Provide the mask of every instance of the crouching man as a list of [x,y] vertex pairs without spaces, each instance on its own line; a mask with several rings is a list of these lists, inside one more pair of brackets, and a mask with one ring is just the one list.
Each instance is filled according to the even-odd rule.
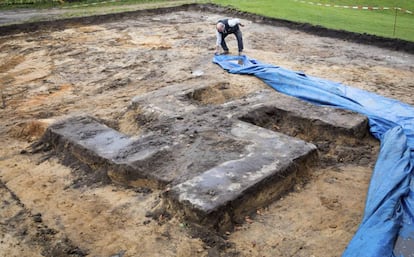
[[219,20],[217,24],[216,25],[216,34],[217,38],[216,43],[216,50],[215,54],[217,55],[219,54],[220,46],[221,46],[223,50],[223,54],[228,54],[229,50],[227,44],[226,45],[225,38],[230,34],[234,34],[236,37],[238,45],[238,53],[240,56],[243,50],[243,42],[242,33],[239,27],[239,26],[243,27],[244,25],[240,23],[240,20],[236,18],[237,19],[225,19]]

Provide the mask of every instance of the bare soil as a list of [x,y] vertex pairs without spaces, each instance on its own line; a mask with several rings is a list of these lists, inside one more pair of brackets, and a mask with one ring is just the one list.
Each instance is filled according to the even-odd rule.
[[[214,23],[224,15],[223,9],[197,10],[174,10],[131,15],[60,22],[43,26],[14,27],[0,37],[0,85],[1,89],[0,130],[0,196],[2,202],[0,212],[0,255],[21,257],[52,256],[238,256],[340,256],[357,229],[362,217],[366,193],[379,146],[376,140],[370,139],[343,150],[336,139],[324,143],[330,150],[323,158],[319,169],[315,170],[307,182],[299,185],[281,199],[245,218],[245,222],[224,236],[194,228],[169,212],[157,211],[162,191],[143,187],[126,187],[98,179],[78,166],[64,163],[47,149],[33,153],[31,146],[38,141],[49,124],[65,115],[86,114],[97,117],[123,133],[133,136],[139,133],[136,117],[128,110],[132,97],[171,86],[208,85],[211,89],[196,97],[205,104],[221,104],[232,99],[237,99],[268,86],[255,77],[229,74],[212,62],[215,40]],[[359,44],[340,35],[336,38],[315,35],[303,29],[267,24],[257,17],[239,15],[246,26],[242,28],[245,44],[245,54],[262,62],[280,66],[369,91],[414,105],[414,57],[412,53],[379,47],[377,43]],[[235,39],[229,36],[228,44],[232,53],[237,52]],[[321,153],[325,146],[319,144]]]

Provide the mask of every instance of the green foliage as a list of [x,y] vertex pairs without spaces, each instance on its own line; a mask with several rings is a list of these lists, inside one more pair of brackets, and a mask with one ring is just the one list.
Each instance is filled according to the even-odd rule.
[[[310,1],[278,0],[263,0],[259,1],[245,0],[214,0],[215,3],[226,6],[231,6],[239,10],[259,14],[265,16],[294,21],[308,23],[334,29],[345,30],[360,33],[364,33],[391,38],[398,38],[410,41],[414,41],[414,15],[393,8],[397,7],[414,12],[414,1],[398,0],[384,0],[380,1],[358,0],[314,0]],[[348,9],[337,7],[328,7],[321,5],[309,4],[309,2],[334,5],[361,6],[384,7],[392,7],[388,10],[360,10]]]

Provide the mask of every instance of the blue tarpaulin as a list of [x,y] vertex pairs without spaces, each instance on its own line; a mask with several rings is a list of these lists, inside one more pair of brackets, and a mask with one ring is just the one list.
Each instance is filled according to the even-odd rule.
[[262,63],[246,56],[238,56],[218,55],[213,58],[213,62],[219,65],[230,73],[254,75],[279,92],[319,105],[328,106],[350,110],[368,116],[370,131],[381,143],[380,151],[369,186],[363,219],[356,233],[343,253],[343,257],[354,257],[358,256],[371,257],[400,256],[414,256],[414,252],[394,250],[396,239],[412,243],[414,239],[414,183],[412,179],[414,172],[414,107],[410,105],[366,91],[316,77],[309,76],[303,73],[289,70],[276,66]]

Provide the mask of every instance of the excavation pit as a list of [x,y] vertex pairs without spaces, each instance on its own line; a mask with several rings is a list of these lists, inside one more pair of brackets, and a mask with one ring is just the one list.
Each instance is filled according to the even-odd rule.
[[[244,22],[245,54],[260,61],[370,91],[414,105],[412,72],[414,61],[410,44],[393,40],[387,43],[369,35],[354,35],[280,21],[227,9],[192,5],[177,8],[140,11],[120,14],[16,25],[0,28],[1,66],[0,79],[3,83],[1,110],[0,186],[4,202],[1,222],[3,249],[6,255],[27,257],[66,254],[68,250],[78,256],[213,256],[247,256],[265,253],[270,256],[339,256],[353,236],[362,218],[367,189],[378,148],[378,141],[347,135],[312,139],[304,129],[290,133],[289,129],[313,120],[277,105],[280,95],[255,77],[229,74],[212,62],[214,50],[214,23],[224,16],[238,17]],[[263,202],[252,202],[236,199],[226,206],[235,206],[235,212],[225,208],[198,216],[197,206],[185,201],[179,202],[179,185],[195,179],[225,163],[240,159],[246,155],[250,143],[231,134],[231,128],[243,123],[253,128],[261,126],[272,135],[285,134],[317,146],[319,167],[315,161],[308,174],[299,172],[299,179],[306,178],[307,183],[295,185],[280,198],[276,197],[262,208],[254,209]],[[89,117],[99,129],[103,124],[128,145],[136,141],[145,142],[144,137],[169,147],[158,160],[164,165],[153,169],[166,168],[161,185],[135,175],[119,172],[116,181],[110,181],[106,168],[116,163],[97,156],[98,151],[85,150],[76,158],[59,143],[54,150],[62,149],[62,162],[54,155],[56,151],[29,153],[27,146],[39,137],[39,130],[21,125],[35,124],[43,119],[56,120],[63,116]],[[236,221],[235,230],[221,238],[196,231],[185,222],[187,218],[209,228],[223,230]],[[193,99],[190,92],[209,87],[227,94],[218,98],[209,98],[209,89]],[[154,211],[160,204],[160,198],[170,204],[171,209]],[[237,51],[237,44],[232,37],[228,37],[230,52]],[[83,157],[92,164],[77,165]],[[267,105],[266,94],[277,103]],[[252,215],[241,217],[245,210],[252,210]],[[376,47],[389,45],[394,50]],[[411,49],[407,54],[396,50]],[[370,44],[360,44],[366,38]],[[276,113],[267,115],[262,110]],[[275,117],[282,118],[282,124]],[[212,224],[204,225],[210,219]],[[182,215],[172,215],[174,211]]]

